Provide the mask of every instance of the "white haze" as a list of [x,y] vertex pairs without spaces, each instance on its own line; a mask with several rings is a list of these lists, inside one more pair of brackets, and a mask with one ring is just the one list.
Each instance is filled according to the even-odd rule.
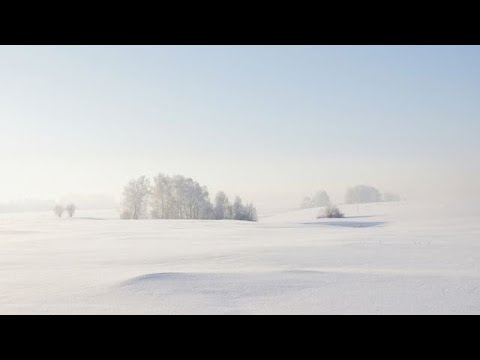
[[[0,205],[37,209],[39,203],[74,201],[83,208],[114,208],[119,202],[123,185],[133,178],[144,175],[151,178],[158,173],[185,175],[208,187],[212,198],[220,190],[255,203],[260,211],[297,208],[302,198],[320,190],[326,190],[334,202],[342,204],[347,187],[362,184],[375,186],[381,191],[392,191],[409,200],[449,202],[480,202],[480,164],[476,159],[478,152],[478,73],[471,59],[478,58],[478,49],[469,47],[395,48],[385,47],[73,47],[2,47],[0,53]],[[416,62],[400,62],[403,57]]]

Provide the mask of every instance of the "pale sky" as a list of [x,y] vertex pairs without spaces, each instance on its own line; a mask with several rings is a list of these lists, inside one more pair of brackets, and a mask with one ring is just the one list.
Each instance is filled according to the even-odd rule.
[[67,194],[102,194],[118,198],[124,183],[136,176],[179,173],[196,179],[213,193],[222,189],[233,197],[236,193],[260,206],[278,201],[281,206],[297,206],[302,197],[322,188],[328,191],[335,202],[342,202],[345,189],[349,186],[365,184],[396,192],[408,198],[421,198],[441,194],[480,202],[480,141],[480,48],[476,46],[99,46],[0,46],[0,202],[30,197],[44,199],[58,198]]

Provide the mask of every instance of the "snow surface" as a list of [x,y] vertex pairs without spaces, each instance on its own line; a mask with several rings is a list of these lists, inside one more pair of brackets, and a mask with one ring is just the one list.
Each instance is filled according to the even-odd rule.
[[150,220],[130,221],[120,220],[114,211],[79,211],[75,219],[55,218],[53,213],[0,214],[0,314],[113,314],[435,314],[480,314],[480,206],[419,204],[403,202],[340,206],[347,217],[343,219],[315,219],[320,209],[307,209],[260,217],[259,223],[228,221]]

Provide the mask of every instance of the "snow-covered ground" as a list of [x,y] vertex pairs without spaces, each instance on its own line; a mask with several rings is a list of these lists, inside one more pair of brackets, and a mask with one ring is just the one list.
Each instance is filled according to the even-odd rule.
[[74,219],[57,219],[52,213],[0,214],[0,313],[69,314],[149,313],[160,314],[401,314],[457,313],[480,314],[480,207],[457,204],[442,205],[406,203],[381,203],[340,207],[347,217],[343,219],[315,219],[319,209],[299,210],[261,217],[259,222],[162,220],[122,221],[114,211],[79,212]]

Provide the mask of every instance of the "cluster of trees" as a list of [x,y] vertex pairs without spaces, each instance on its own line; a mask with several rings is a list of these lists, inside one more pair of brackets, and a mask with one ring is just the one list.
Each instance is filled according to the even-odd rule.
[[337,206],[331,203],[330,198],[326,191],[320,190],[315,193],[312,197],[308,197],[304,198],[301,204],[301,208],[305,209],[309,208],[322,207],[324,208],[317,217],[320,218],[341,218],[345,215],[341,213]]
[[160,219],[227,219],[257,221],[256,210],[252,204],[243,205],[242,201],[238,196],[232,205],[224,192],[218,192],[213,205],[210,200],[208,189],[192,179],[179,175],[169,176],[160,174],[151,181],[144,176],[132,180],[124,187],[121,216],[122,219],[143,219],[147,218]]
[[66,211],[69,217],[73,217],[76,211],[76,207],[75,204],[72,203],[65,206],[57,204],[53,209],[53,211],[58,217],[62,217]]
[[255,207],[250,203],[244,205],[241,199],[237,196],[233,204],[230,204],[229,199],[223,191],[219,191],[215,197],[214,206],[213,211],[214,209],[213,215],[215,219],[229,219],[249,221],[257,221],[257,213]]
[[[379,190],[371,186],[359,185],[354,187],[347,189],[345,196],[345,203],[350,204],[354,204],[376,202],[386,202],[401,201],[400,196],[391,192],[386,192],[381,194]],[[320,207],[327,207],[332,205],[330,198],[326,191],[322,190],[317,192],[311,197],[305,197],[301,203],[301,209]]]
[[396,194],[390,192],[386,192],[382,195],[379,190],[371,186],[359,185],[348,189],[345,195],[345,202],[348,204],[354,204],[376,202],[387,202],[400,201],[400,197]]
[[363,185],[359,185],[354,187],[347,189],[345,196],[345,203],[350,204],[368,203],[375,202],[380,202],[382,199],[381,193],[375,188],[370,186]]
[[326,191],[321,190],[321,191],[316,192],[313,197],[305,197],[302,202],[301,204],[301,208],[303,209],[310,208],[327,206],[331,204],[330,199]]

